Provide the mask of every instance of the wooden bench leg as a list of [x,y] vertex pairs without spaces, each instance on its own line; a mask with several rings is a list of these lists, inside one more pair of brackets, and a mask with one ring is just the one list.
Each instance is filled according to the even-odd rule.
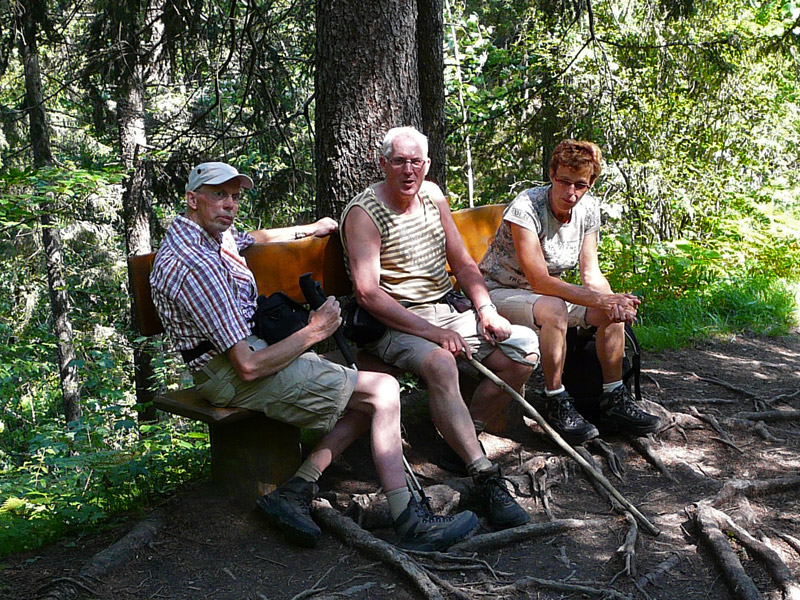
[[269,492],[292,476],[301,463],[300,432],[298,428],[268,418],[262,414],[254,413],[252,417],[231,424],[210,424],[211,457],[212,477],[215,483],[220,484],[231,495],[249,502]]

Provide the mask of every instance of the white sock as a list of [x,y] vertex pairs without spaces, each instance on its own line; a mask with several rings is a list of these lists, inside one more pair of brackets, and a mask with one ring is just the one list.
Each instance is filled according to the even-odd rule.
[[603,384],[603,393],[607,393],[612,391],[623,385],[623,382],[620,380],[612,382]]
[[545,389],[545,395],[548,397],[552,397],[561,394],[561,393],[566,391],[564,386],[562,384],[558,389],[554,390],[551,390]]
[[411,498],[411,493],[408,487],[401,487],[394,490],[384,492],[388,502],[393,521],[397,520],[407,507]]

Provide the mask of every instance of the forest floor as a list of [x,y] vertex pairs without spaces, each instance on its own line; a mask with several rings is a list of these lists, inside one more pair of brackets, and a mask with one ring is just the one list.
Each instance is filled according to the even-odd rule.
[[[489,456],[503,464],[506,473],[522,484],[520,502],[528,510],[534,523],[563,522],[562,531],[460,553],[434,560],[411,557],[431,584],[427,597],[458,598],[648,598],[668,600],[776,597],[800,598],[800,509],[800,335],[777,338],[737,336],[704,341],[689,349],[646,354],[643,359],[643,397],[662,406],[672,426],[648,439],[637,441],[604,432],[605,445],[591,444],[586,448],[615,487],[661,531],[655,537],[641,527],[627,554],[622,548],[631,537],[631,520],[612,510],[609,501],[599,496],[584,473],[530,421],[505,436],[481,435]],[[293,547],[267,527],[255,508],[231,502],[209,484],[200,484],[168,499],[150,518],[150,528],[135,556],[98,577],[85,577],[87,561],[134,528],[133,521],[114,529],[64,540],[49,547],[6,557],[0,564],[0,598],[200,599],[379,599],[408,600],[426,597],[409,577],[370,554],[355,549],[325,526],[320,544],[312,550]],[[437,466],[444,446],[420,406],[405,411],[409,460],[425,486],[458,480],[458,475]],[[350,494],[375,492],[376,479],[366,443],[359,441],[324,476],[320,486],[332,501]],[[392,529],[378,528],[372,533],[392,543]],[[536,379],[528,388],[528,398],[537,406]],[[618,460],[622,478],[611,472]],[[738,597],[729,590],[738,584]]]

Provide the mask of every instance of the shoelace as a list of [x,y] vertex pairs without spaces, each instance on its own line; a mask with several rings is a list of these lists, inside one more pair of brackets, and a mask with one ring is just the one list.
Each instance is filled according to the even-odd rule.
[[519,487],[513,480],[501,475],[497,475],[489,480],[487,483],[490,489],[489,490],[490,497],[495,500],[498,500],[504,503],[513,502],[511,495],[504,482],[510,483],[517,495],[521,495]]
[[452,521],[453,517],[442,515],[438,515],[431,513],[421,506],[417,506],[415,509],[416,514],[423,522],[430,523],[442,523]]

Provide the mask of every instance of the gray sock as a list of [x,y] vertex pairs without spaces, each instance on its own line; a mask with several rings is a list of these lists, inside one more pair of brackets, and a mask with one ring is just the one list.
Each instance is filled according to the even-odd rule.
[[482,455],[482,456],[470,463],[466,467],[468,472],[470,476],[474,476],[483,471],[489,470],[495,465],[490,461],[486,455]]

